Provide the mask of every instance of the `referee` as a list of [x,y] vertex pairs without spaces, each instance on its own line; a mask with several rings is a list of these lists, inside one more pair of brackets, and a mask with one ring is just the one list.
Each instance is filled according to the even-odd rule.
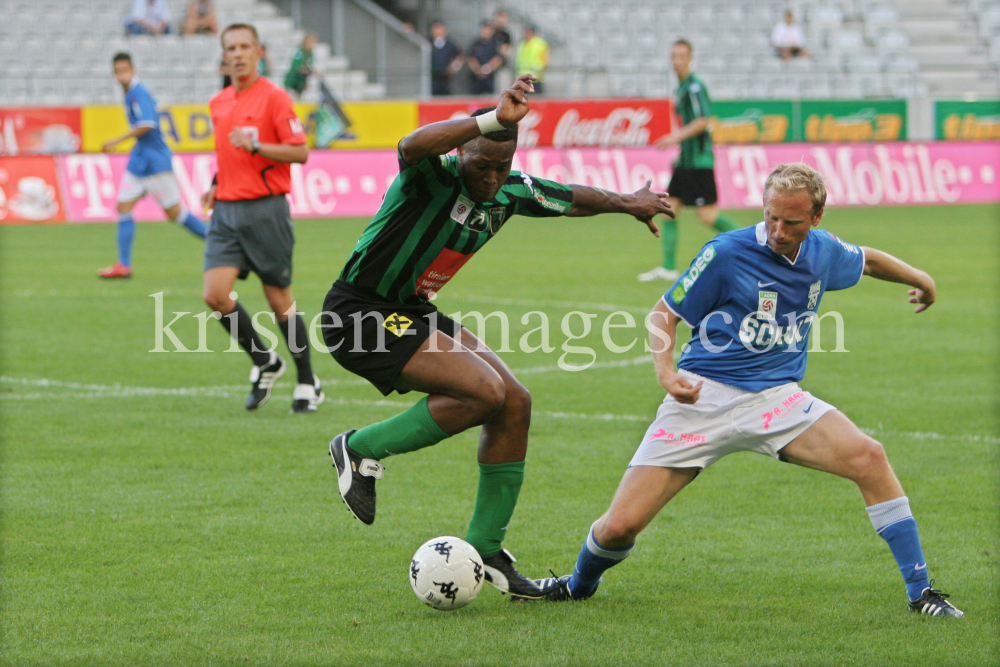
[[[661,150],[680,144],[681,150],[668,188],[669,202],[672,209],[679,213],[684,206],[695,206],[701,223],[720,233],[738,229],[739,225],[719,211],[716,204],[718,198],[714,170],[714,157],[710,132],[711,106],[708,91],[703,81],[691,70],[692,46],[687,40],[679,39],[672,44],[671,59],[679,84],[676,93],[676,109],[683,123],[682,127],[658,140],[655,146]],[[674,281],[681,275],[676,268],[677,220],[665,217],[661,224],[661,238],[663,253],[662,265],[637,277],[642,282],[657,280]]]
[[251,270],[257,274],[297,367],[298,382],[293,394],[292,413],[314,413],[324,397],[319,379],[312,372],[306,325],[297,311],[291,289],[294,234],[286,194],[290,192],[290,163],[305,163],[308,156],[307,138],[288,94],[259,74],[258,65],[262,51],[257,30],[250,24],[230,24],[221,34],[223,57],[232,77],[232,85],[219,92],[209,103],[215,134],[218,172],[211,188],[202,197],[203,206],[214,209],[206,243],[204,273],[204,299],[207,305],[221,314],[220,322],[254,361],[250,376],[252,387],[245,407],[252,411],[268,401],[273,385],[286,369],[286,362],[262,344],[249,315],[232,292],[236,279],[245,279]]

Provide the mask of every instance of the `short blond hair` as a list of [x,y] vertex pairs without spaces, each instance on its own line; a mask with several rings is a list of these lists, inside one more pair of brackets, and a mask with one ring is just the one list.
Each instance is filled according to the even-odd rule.
[[814,216],[824,209],[827,197],[825,184],[821,175],[805,163],[797,162],[777,165],[768,176],[765,182],[765,193],[772,188],[776,192],[787,193],[802,190],[807,190],[812,200]]

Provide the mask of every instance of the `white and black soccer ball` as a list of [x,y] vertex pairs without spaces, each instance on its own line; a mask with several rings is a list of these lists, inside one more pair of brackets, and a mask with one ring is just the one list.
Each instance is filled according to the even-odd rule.
[[409,580],[414,593],[426,604],[438,610],[449,611],[461,608],[476,598],[482,587],[485,571],[481,558],[473,546],[463,540],[452,536],[444,536],[429,540],[420,547],[413,556],[409,570]]

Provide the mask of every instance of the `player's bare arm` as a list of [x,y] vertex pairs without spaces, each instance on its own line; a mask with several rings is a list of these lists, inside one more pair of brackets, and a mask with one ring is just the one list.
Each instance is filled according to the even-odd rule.
[[685,378],[675,371],[673,354],[675,346],[677,325],[681,320],[665,306],[661,299],[653,309],[648,322],[650,342],[658,382],[677,402],[685,404],[694,404],[699,398],[702,382],[693,385]]
[[570,211],[565,214],[569,217],[586,217],[606,213],[625,213],[644,223],[656,237],[660,236],[659,229],[653,221],[654,216],[661,214],[674,218],[675,214],[666,200],[667,193],[650,191],[651,181],[647,181],[644,187],[631,194],[620,194],[588,186],[572,185],[573,201]]
[[660,138],[655,144],[658,149],[665,149],[669,147],[677,145],[686,140],[707,132],[710,124],[710,119],[706,117],[700,117],[678,129]]
[[[476,118],[463,118],[435,123],[420,128],[403,138],[398,145],[400,155],[408,164],[414,164],[430,156],[447,154],[452,150],[482,135],[479,123]],[[528,104],[527,95],[534,92],[533,82],[536,78],[532,75],[521,75],[512,86],[501,94],[496,113],[498,122],[504,127],[511,127],[521,120],[528,112]]]
[[234,128],[229,136],[230,141],[233,145],[250,153],[256,153],[268,159],[278,162],[303,164],[307,161],[309,150],[307,144],[285,144],[259,143],[255,145],[252,137],[239,128]]
[[128,140],[138,138],[144,136],[154,128],[147,126],[137,126],[130,131],[130,132],[115,139],[110,140],[103,144],[102,148],[102,152],[111,152],[119,144]]
[[862,247],[865,257],[864,275],[881,280],[909,285],[913,288],[908,292],[910,296],[909,302],[917,305],[914,312],[919,313],[930,307],[936,301],[936,287],[933,278],[926,272],[915,268],[888,253],[867,247]]

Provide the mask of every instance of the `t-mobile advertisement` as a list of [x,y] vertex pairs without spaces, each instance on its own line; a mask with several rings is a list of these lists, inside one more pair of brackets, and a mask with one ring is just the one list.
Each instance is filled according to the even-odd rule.
[[[761,207],[764,179],[776,163],[804,161],[825,176],[831,206],[866,206],[1000,202],[1000,145],[989,142],[898,142],[866,144],[788,144],[716,146],[715,155],[720,208],[730,209]],[[116,193],[128,159],[126,155],[78,154],[52,157],[0,157],[0,181],[6,174],[6,222],[99,222],[115,220]],[[314,151],[305,165],[293,165],[290,201],[294,218],[368,217],[375,213],[398,168],[394,150],[341,151]],[[518,150],[513,166],[535,176],[566,183],[584,184],[619,192],[632,192],[651,179],[655,188],[666,189],[677,149],[611,148],[539,148]],[[180,154],[174,157],[174,170],[185,207],[200,213],[200,196],[208,187],[216,170],[214,154]],[[161,220],[165,217],[155,201],[147,197],[134,210],[138,220]]]

